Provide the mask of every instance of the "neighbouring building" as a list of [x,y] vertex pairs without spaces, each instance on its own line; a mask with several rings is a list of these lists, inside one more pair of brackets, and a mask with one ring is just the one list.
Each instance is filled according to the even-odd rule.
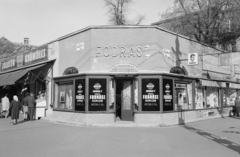
[[[19,66],[14,67],[14,70],[5,72],[1,71],[1,78],[9,74],[14,76],[14,72],[23,71],[23,75],[19,75],[20,80],[28,76],[29,71],[33,73],[32,77],[43,81],[38,85],[34,83],[29,88],[37,93],[41,90],[45,90],[48,98],[45,110],[45,116],[50,117],[54,120],[88,125],[95,124],[108,124],[117,123],[120,121],[130,121],[140,125],[142,124],[157,125],[172,125],[185,123],[224,116],[228,115],[231,109],[235,99],[239,94],[240,85],[239,81],[240,77],[240,71],[235,63],[238,64],[240,54],[237,53],[225,55],[223,51],[205,46],[184,36],[173,33],[156,26],[91,26],[69,34],[68,34],[24,54],[23,59]],[[35,52],[35,60],[28,63],[28,56],[30,52],[33,56]],[[16,84],[19,79],[14,79]],[[36,56],[39,52],[39,57]]]

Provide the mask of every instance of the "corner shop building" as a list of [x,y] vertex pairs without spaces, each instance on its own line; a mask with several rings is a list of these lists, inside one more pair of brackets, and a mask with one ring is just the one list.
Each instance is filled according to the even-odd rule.
[[[171,125],[219,117],[223,114],[228,114],[235,99],[238,95],[239,83],[237,82],[238,74],[232,75],[231,65],[222,67],[218,65],[219,56],[222,52],[218,50],[202,45],[196,42],[154,26],[92,26],[64,36],[48,44],[49,54],[51,58],[56,58],[53,67],[53,98],[52,96],[53,109],[52,118],[61,121],[83,124],[104,123],[115,123],[119,121],[130,121],[139,124]],[[198,64],[194,65],[188,65],[188,53],[196,53],[199,55]]]

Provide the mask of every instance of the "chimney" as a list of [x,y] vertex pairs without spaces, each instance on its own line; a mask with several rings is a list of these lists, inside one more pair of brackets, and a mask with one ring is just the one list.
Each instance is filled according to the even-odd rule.
[[24,40],[24,44],[27,45],[29,44],[29,38],[25,37]]

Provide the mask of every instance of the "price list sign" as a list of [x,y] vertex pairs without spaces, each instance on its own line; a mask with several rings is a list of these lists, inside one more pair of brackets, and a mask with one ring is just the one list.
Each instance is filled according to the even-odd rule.
[[89,79],[89,111],[106,111],[106,79]]

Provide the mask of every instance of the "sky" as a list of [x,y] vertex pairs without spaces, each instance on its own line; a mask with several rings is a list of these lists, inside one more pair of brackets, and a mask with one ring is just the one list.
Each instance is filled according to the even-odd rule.
[[[30,45],[41,45],[56,39],[60,37],[71,33],[89,26],[98,25],[109,25],[108,21],[107,8],[104,7],[104,0],[0,0],[0,37],[4,36],[4,37],[13,42],[22,43],[24,38],[28,36]],[[146,19],[140,25],[149,25],[152,23],[159,21],[161,13],[165,11],[169,7],[173,7],[173,0],[133,0],[134,3],[132,4],[129,17],[133,19],[139,14],[144,14]]]

